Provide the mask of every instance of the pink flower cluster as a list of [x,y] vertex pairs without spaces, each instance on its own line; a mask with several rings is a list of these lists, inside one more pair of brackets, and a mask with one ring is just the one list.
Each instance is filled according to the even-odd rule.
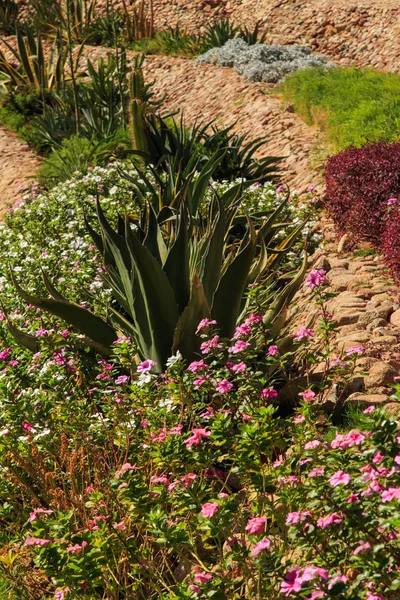
[[188,448],[192,446],[198,446],[201,442],[203,438],[206,438],[210,436],[211,432],[203,428],[194,428],[191,433],[193,434],[185,441],[185,443]]
[[310,287],[312,290],[319,286],[323,284],[327,284],[328,283],[328,279],[326,277],[326,271],[322,269],[314,269],[307,275],[306,280],[306,286]]
[[[329,577],[329,573],[325,569],[312,566],[310,566],[303,569],[294,568],[286,574],[285,579],[281,584],[281,588],[280,589],[283,594],[287,596],[293,592],[297,593],[301,591],[303,584],[312,581],[318,577],[326,581]],[[314,599],[319,597],[314,595]]]

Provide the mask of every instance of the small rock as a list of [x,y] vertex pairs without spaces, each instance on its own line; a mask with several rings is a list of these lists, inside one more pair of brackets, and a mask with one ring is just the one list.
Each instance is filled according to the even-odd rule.
[[392,313],[390,317],[390,323],[399,328],[400,328],[400,309]]
[[369,394],[361,392],[357,392],[352,394],[347,398],[346,402],[352,402],[364,404],[368,405],[383,404],[387,402],[389,398],[389,396],[385,394]]
[[387,321],[385,319],[379,318],[377,318],[373,320],[368,324],[367,323],[366,330],[368,331],[372,331],[380,327],[384,327],[387,325]]
[[[360,323],[366,326],[370,324],[378,319],[381,319],[377,311],[373,310],[374,311],[368,311],[359,315],[359,323]],[[384,322],[385,326],[387,324],[385,320]]]
[[349,236],[348,234],[344,234],[340,240],[338,244],[337,251],[339,254],[344,251],[346,244],[349,240]]
[[364,382],[366,390],[374,389],[379,386],[384,386],[393,383],[395,376],[399,374],[398,370],[393,367],[387,363],[383,362],[378,362],[370,367],[368,374],[365,378]]

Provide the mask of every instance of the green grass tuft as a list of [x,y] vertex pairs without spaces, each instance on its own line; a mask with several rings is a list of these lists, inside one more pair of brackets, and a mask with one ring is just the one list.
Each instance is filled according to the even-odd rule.
[[296,112],[310,125],[317,125],[322,131],[331,150],[338,152],[350,146],[361,147],[367,143],[382,141],[389,143],[397,142],[400,138],[400,76],[394,73],[383,73],[373,70],[331,68],[333,69],[312,68],[299,71],[287,77],[279,89],[285,100],[293,104]]

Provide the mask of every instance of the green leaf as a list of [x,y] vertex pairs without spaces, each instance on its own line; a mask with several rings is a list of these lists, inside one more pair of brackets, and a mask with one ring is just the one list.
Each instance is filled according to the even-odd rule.
[[117,336],[113,328],[102,319],[74,302],[51,299],[43,299],[33,296],[22,289],[16,280],[11,270],[11,275],[13,283],[18,293],[27,303],[32,304],[53,314],[63,319],[99,345],[110,347],[117,338]]
[[183,312],[179,320],[175,331],[173,343],[172,354],[174,354],[179,350],[186,361],[191,362],[199,358],[200,348],[200,338],[196,334],[196,330],[198,325],[201,320],[210,316],[210,312],[209,305],[206,298],[203,287],[196,273],[192,285],[191,297],[189,303]]
[[214,296],[213,306],[211,312],[212,318],[216,320],[222,337],[231,338],[234,332],[240,311],[241,305],[253,259],[254,259],[256,247],[256,233],[252,222],[248,218],[248,230],[246,235],[241,244],[241,249],[229,265],[222,277]]

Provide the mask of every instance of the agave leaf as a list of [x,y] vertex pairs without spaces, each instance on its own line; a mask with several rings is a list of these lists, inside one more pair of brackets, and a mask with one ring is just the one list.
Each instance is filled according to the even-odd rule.
[[147,234],[144,240],[144,244],[156,258],[161,266],[164,264],[168,256],[168,252],[159,224],[157,220],[157,216],[151,204],[149,204],[148,211],[148,219]]
[[89,338],[98,344],[108,347],[112,345],[117,338],[116,334],[113,328],[105,322],[102,318],[95,315],[86,309],[73,302],[50,299],[41,299],[30,294],[22,289],[11,270],[11,277],[17,292],[27,303],[32,304],[53,314],[63,319]]
[[[37,84],[34,71],[32,65],[21,30],[19,26],[17,26],[16,29],[17,42],[19,53],[19,60],[20,60],[28,79],[31,84]],[[27,32],[31,33],[28,27]]]
[[141,337],[141,342],[142,351],[146,353],[145,358],[149,358],[157,362],[158,369],[162,370],[171,352],[174,332],[179,316],[178,307],[175,299],[175,295],[166,275],[148,249],[141,244],[132,230],[127,225],[126,230],[126,238],[132,262],[133,319],[138,332]]
[[275,320],[281,312],[283,308],[289,304],[294,295],[300,287],[304,279],[304,276],[307,270],[308,263],[307,262],[307,254],[305,251],[302,265],[297,274],[283,289],[278,295],[264,316],[263,321],[265,325],[273,326]]
[[168,253],[167,259],[162,267],[167,276],[172,288],[175,292],[175,296],[180,312],[182,312],[189,302],[190,294],[189,254],[190,225],[187,210],[182,204],[179,216],[175,217],[178,222],[175,240]]
[[210,316],[210,309],[204,291],[203,287],[196,273],[192,283],[191,297],[189,302],[182,314],[179,320],[175,331],[172,350],[173,355],[179,350],[186,361],[191,362],[197,358],[200,351],[200,338],[196,334],[196,330],[198,325],[201,320]]
[[[205,237],[206,241],[208,241],[206,249],[202,253],[200,272],[205,295],[210,306],[212,306],[214,294],[217,288],[220,278],[224,252],[224,242],[226,226],[224,207],[221,199],[216,194],[210,207],[209,218],[211,236],[207,230]],[[216,207],[216,212],[213,207]]]
[[222,337],[231,338],[234,332],[237,320],[240,313],[242,301],[246,286],[249,271],[255,255],[256,247],[256,233],[252,222],[248,218],[248,231],[241,243],[240,251],[230,263],[223,275],[214,296],[213,306],[211,312],[212,318],[216,320]]
[[41,272],[45,287],[53,299],[68,302],[67,298],[65,298],[62,294],[58,292],[49,278],[46,273],[42,270]]
[[39,344],[37,338],[29,334],[27,334],[21,331],[16,327],[13,324],[9,318],[7,313],[2,303],[0,305],[5,316],[6,320],[6,326],[10,333],[18,344],[23,347],[35,353],[39,351]]

